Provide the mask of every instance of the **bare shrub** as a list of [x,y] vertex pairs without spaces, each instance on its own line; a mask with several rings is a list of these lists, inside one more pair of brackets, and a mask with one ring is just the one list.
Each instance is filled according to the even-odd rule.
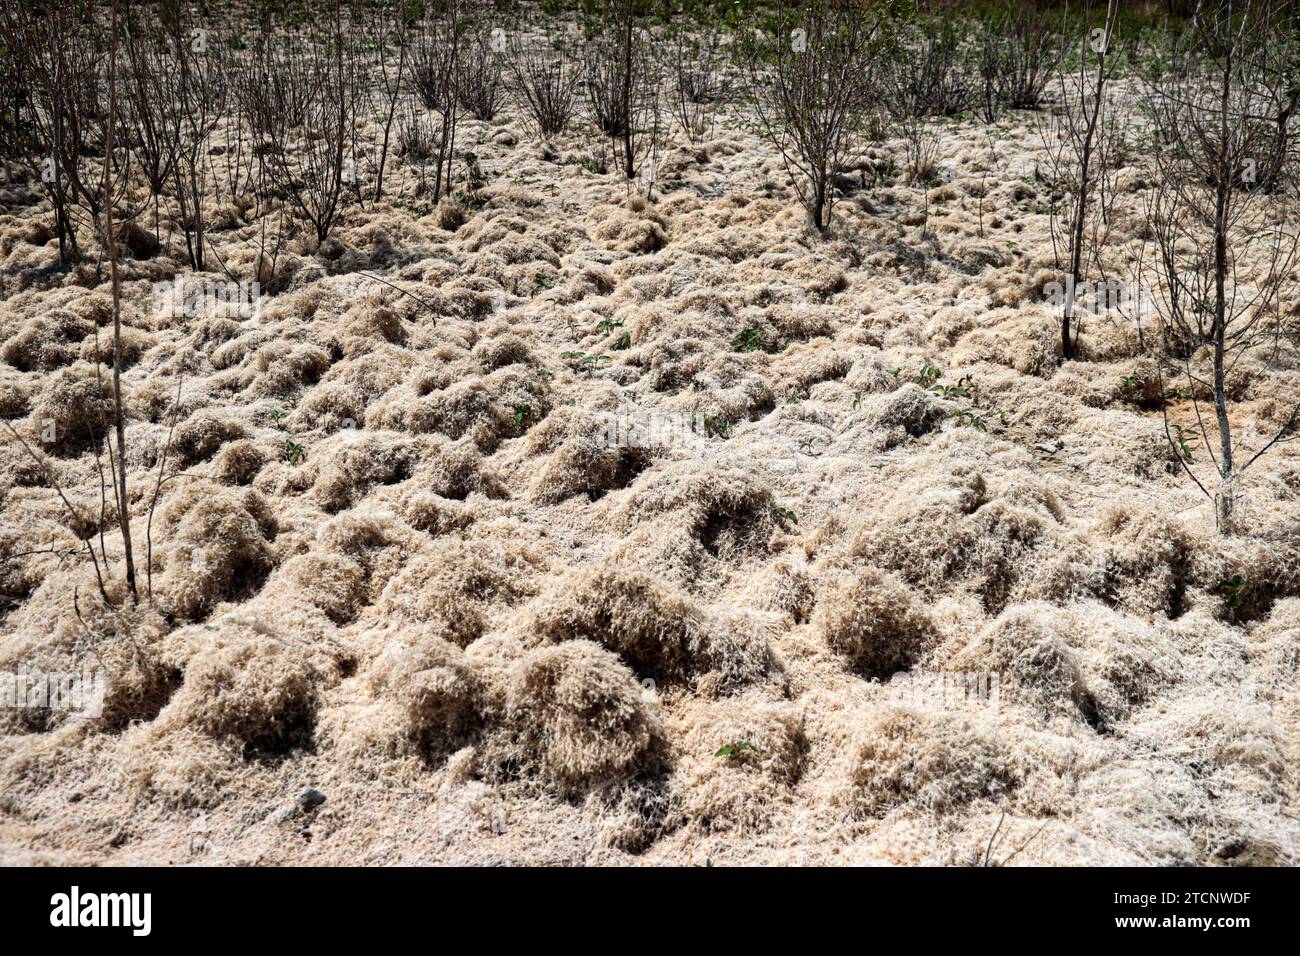
[[506,66],[512,81],[508,89],[518,107],[544,139],[563,131],[575,113],[583,73],[570,45],[563,37],[539,37],[518,32],[509,40],[505,54]]
[[136,24],[124,32],[125,68],[122,78],[122,106],[130,148],[148,185],[154,206],[154,232],[160,232],[160,203],[179,160],[181,129],[181,119],[177,104],[179,96],[176,73],[160,36],[147,36],[143,24]]
[[596,34],[586,47],[586,83],[591,121],[615,144],[618,164],[628,180],[636,178],[641,161],[655,149],[657,128],[647,129],[648,121],[657,126],[659,81],[648,32],[638,24],[636,0],[619,0],[597,20]]
[[178,117],[177,157],[173,171],[180,214],[179,221],[191,265],[197,272],[205,269],[206,222],[204,208],[211,173],[210,138],[227,106],[227,71],[214,50],[209,49],[204,33],[193,36],[184,10],[176,0],[167,0],[162,10],[173,62],[169,65],[175,74],[174,85],[167,91],[173,94],[168,105]]
[[367,24],[370,40],[375,47],[378,64],[378,83],[371,94],[378,107],[382,134],[378,159],[375,165],[375,186],[372,198],[377,201],[382,195],[384,177],[397,108],[409,68],[411,49],[411,28],[405,8],[382,2],[368,17]]
[[895,109],[905,109],[916,117],[953,116],[967,110],[973,100],[975,87],[966,65],[963,34],[956,19],[950,16],[924,19],[905,34],[894,51],[895,57],[888,72],[887,94],[895,103]]
[[726,64],[727,60],[723,34],[710,24],[691,24],[674,29],[668,47],[674,82],[671,93],[671,107],[673,114],[692,143],[699,143],[712,135],[716,120],[716,108],[727,92]]
[[[1221,530],[1232,530],[1240,477],[1274,444],[1293,438],[1300,405],[1294,405],[1278,431],[1241,464],[1242,450],[1236,446],[1227,377],[1245,358],[1276,368],[1284,327],[1278,298],[1296,260],[1297,236],[1282,220],[1259,180],[1260,157],[1270,156],[1275,131],[1257,118],[1270,115],[1271,95],[1264,77],[1281,73],[1280,47],[1271,40],[1279,21],[1268,5],[1227,1],[1202,4],[1184,32],[1174,40],[1173,66],[1148,84],[1147,106],[1157,137],[1165,146],[1154,153],[1158,181],[1147,202],[1155,262],[1139,264],[1139,273],[1157,280],[1150,292],[1160,336],[1158,367],[1184,381],[1186,388],[1164,393],[1187,403],[1175,409],[1163,403],[1166,436],[1185,472],[1215,504],[1216,523]],[[1217,476],[1217,488],[1208,488],[1192,467],[1197,441]],[[1203,408],[1212,406],[1214,440]]]
[[981,28],[976,63],[979,80],[978,89],[980,110],[986,122],[994,123],[1003,109],[1031,109],[1040,106],[1045,91],[1063,56],[1065,47],[1061,40],[1064,24],[1056,20],[1052,13],[1027,0],[1007,0],[1002,11],[986,20]]
[[3,13],[3,38],[18,106],[12,122],[6,125],[6,154],[21,159],[33,169],[53,207],[61,263],[68,264],[78,259],[78,247],[72,205],[82,203],[95,220],[102,205],[98,190],[99,180],[93,163],[84,160],[96,152],[91,145],[104,143],[104,94],[94,21],[68,6],[7,4]]
[[801,8],[779,1],[774,12],[775,31],[750,54],[749,65],[749,90],[765,134],[777,145],[811,225],[823,232],[828,228],[836,198],[831,183],[859,153],[874,84],[877,44],[883,26],[876,6],[868,4],[814,0]]
[[1113,177],[1116,151],[1122,146],[1122,132],[1109,101],[1108,86],[1119,60],[1112,46],[1118,2],[1109,0],[1101,35],[1095,34],[1088,5],[1081,20],[1077,66],[1059,73],[1060,103],[1049,122],[1040,124],[1048,174],[1053,185],[1050,212],[1051,237],[1056,269],[1062,274],[1061,303],[1061,347],[1064,360],[1075,356],[1080,323],[1076,323],[1076,290],[1088,275],[1104,280],[1101,250],[1108,234],[1114,195]]
[[313,230],[318,244],[328,237],[345,203],[344,188],[349,179],[355,183],[355,168],[347,153],[354,131],[359,87],[354,39],[343,20],[338,0],[327,28],[308,36],[304,42],[286,42],[271,58],[272,68],[281,70],[286,80],[286,99],[303,105],[303,129],[291,127],[291,115],[261,113],[259,121],[271,122],[267,169],[276,187]]
[[467,33],[458,62],[457,95],[460,105],[479,120],[490,121],[497,115],[502,87],[502,66],[500,54],[494,47],[504,39],[503,34],[491,32],[485,25],[479,24]]
[[437,110],[439,117],[432,159],[433,173],[432,201],[436,203],[452,189],[453,163],[459,108],[460,57],[466,44],[466,35],[469,25],[463,4],[458,0],[449,0],[440,15],[423,22],[414,50],[413,63],[414,89],[421,103],[428,109]]

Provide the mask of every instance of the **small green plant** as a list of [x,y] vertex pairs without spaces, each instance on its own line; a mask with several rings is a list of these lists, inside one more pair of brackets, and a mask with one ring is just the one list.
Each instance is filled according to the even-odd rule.
[[1175,440],[1178,445],[1184,460],[1189,462],[1193,460],[1193,455],[1195,438],[1194,433],[1189,429],[1185,429],[1182,425],[1174,424],[1173,427]]
[[942,370],[925,362],[920,371],[915,375],[911,377],[910,381],[925,388],[927,388],[936,383],[942,374]]
[[714,757],[724,757],[729,761],[734,762],[740,760],[744,751],[751,751],[756,752],[756,748],[748,741],[741,740],[727,744],[722,747],[715,753]]
[[785,404],[789,405],[798,404],[801,400],[796,387],[792,386],[786,399]]
[[760,326],[753,326],[745,329],[732,338],[731,344],[734,349],[745,352],[763,351],[768,352],[778,350],[776,341],[768,336],[765,330]]
[[270,411],[267,416],[276,427],[283,428],[283,421],[287,415],[287,410],[280,408],[275,408]]
[[597,325],[595,331],[600,334],[607,334],[624,325],[623,320],[603,319]]
[[594,355],[587,353],[575,351],[568,351],[561,354],[561,357],[571,362],[580,370],[589,370],[598,367],[601,363],[613,361],[609,355]]
[[974,428],[979,431],[984,432],[988,430],[986,420],[974,410],[969,408],[958,410],[953,417],[959,418],[960,424]]
[[970,398],[973,388],[973,381],[970,375],[964,375],[956,385],[949,386],[940,384],[933,384],[927,389],[946,398]]
[[1139,376],[1135,374],[1131,374],[1120,377],[1120,390],[1122,395],[1127,396],[1134,392],[1137,388],[1139,383]]
[[283,448],[285,458],[292,464],[296,465],[306,460],[306,451],[304,446],[290,438],[286,438]]
[[732,424],[723,419],[706,415],[704,418],[704,425],[708,434],[718,436],[724,438],[729,438]]
[[1243,605],[1245,592],[1248,587],[1248,581],[1244,576],[1237,574],[1219,584],[1218,589],[1223,596],[1223,604],[1226,609],[1233,610],[1238,609]]
[[517,404],[513,406],[513,417],[516,427],[522,427],[527,420],[532,417],[533,411],[530,405],[524,404]]
[[861,391],[855,391],[853,401],[853,410],[858,411],[861,407],[863,396]]
[[778,506],[774,506],[771,510],[771,515],[773,522],[779,525],[786,523],[796,526],[798,525],[798,519],[796,514],[791,510],[787,508]]

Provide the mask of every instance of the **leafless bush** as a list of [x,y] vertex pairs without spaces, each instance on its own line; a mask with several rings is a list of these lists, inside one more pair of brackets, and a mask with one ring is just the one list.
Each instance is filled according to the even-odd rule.
[[309,87],[299,82],[301,71],[284,69],[290,54],[267,25],[257,36],[257,41],[234,75],[236,98],[242,113],[260,149],[265,149],[277,135],[282,136],[286,130],[299,129],[306,125],[313,93]]
[[425,109],[453,112],[456,101],[459,45],[460,34],[451,18],[444,20],[435,18],[423,23],[420,37],[413,48],[412,83]]
[[963,35],[955,18],[948,16],[923,20],[904,35],[895,50],[896,56],[888,73],[887,95],[897,101],[897,108],[906,110],[914,117],[953,116],[969,108],[974,98],[974,82],[967,69]]
[[[952,24],[945,20],[929,20],[913,30],[903,33],[899,42],[892,46],[888,69],[881,71],[880,96],[898,134],[903,140],[907,160],[904,172],[907,183],[928,188],[937,179],[940,148],[937,131],[928,119],[966,108],[973,93],[962,63],[961,38]],[[926,219],[928,223],[928,196]]]
[[488,121],[494,118],[498,110],[502,83],[502,68],[500,52],[495,47],[504,45],[504,33],[494,33],[484,25],[479,25],[466,35],[458,65],[457,93],[461,106],[479,120]]
[[572,118],[576,109],[579,89],[582,81],[582,72],[570,46],[563,37],[537,36],[517,30],[509,39],[505,53],[506,67],[511,80],[509,90],[521,112],[529,119],[543,139],[563,131]]
[[413,77],[416,93],[424,106],[439,112],[438,133],[433,161],[432,199],[436,203],[443,195],[451,193],[457,127],[459,116],[459,96],[460,62],[470,24],[465,5],[458,0],[449,0],[440,15],[421,24],[421,35],[414,46]]
[[1080,22],[1076,65],[1059,71],[1060,101],[1050,120],[1039,125],[1052,190],[1050,226],[1055,265],[1062,277],[1061,314],[1061,343],[1063,359],[1074,358],[1079,328],[1075,321],[1076,291],[1088,278],[1104,280],[1101,250],[1108,234],[1114,195],[1115,152],[1122,143],[1122,128],[1109,102],[1109,86],[1120,58],[1113,46],[1118,0],[1110,0],[1099,25],[1094,25],[1092,3],[1086,4]]
[[137,24],[123,34],[126,62],[120,81],[125,135],[129,137],[129,144],[149,188],[154,207],[154,233],[160,232],[160,204],[179,160],[181,126],[178,102],[180,97],[172,61],[160,36],[147,36],[144,24]]
[[980,46],[976,60],[979,76],[979,107],[986,122],[994,122],[1004,108],[1031,109],[1039,106],[1046,88],[1061,61],[1064,50],[1062,39],[1066,32],[1063,20],[1029,0],[1007,0],[1005,10],[986,21],[980,33]]
[[169,107],[177,112],[179,127],[177,158],[174,170],[180,214],[179,220],[191,265],[197,272],[205,269],[206,224],[204,206],[210,183],[210,146],[211,136],[226,109],[228,88],[225,65],[208,45],[206,33],[193,31],[179,0],[165,0],[161,7],[169,37],[175,77]]
[[382,195],[384,178],[393,127],[402,90],[409,70],[411,49],[411,28],[405,10],[400,4],[381,3],[369,12],[366,29],[371,43],[377,52],[378,82],[372,93],[378,112],[381,129],[381,139],[378,159],[375,165],[375,186],[372,198],[377,201]]
[[[64,84],[83,84],[63,87],[78,114],[71,129],[85,129],[92,122],[102,136],[96,145],[102,150],[98,164],[77,164],[75,186],[86,209],[94,211],[93,225],[110,263],[113,341],[110,401],[112,432],[106,442],[110,468],[105,475],[100,449],[100,436],[87,424],[95,451],[101,498],[98,521],[85,515],[72,504],[53,473],[9,422],[4,426],[43,472],[63,503],[93,565],[101,597],[107,605],[113,606],[104,577],[110,566],[103,530],[108,518],[110,489],[123,549],[124,583],[134,604],[138,599],[131,521],[131,505],[127,489],[127,451],[125,441],[125,406],[121,375],[124,362],[121,284],[113,199],[123,188],[114,181],[125,179],[127,163],[120,161],[115,135],[118,128],[118,69],[119,13],[117,0],[113,0],[108,16],[104,76],[85,57],[97,50],[101,37],[95,36],[87,22],[65,20],[58,6],[43,7],[27,21],[23,33],[29,41],[39,37],[53,45],[37,53],[26,65],[34,78],[52,81],[47,93]],[[95,349],[95,395],[105,394],[100,378],[102,359]],[[59,130],[67,116],[56,114],[48,118]],[[80,99],[92,89],[104,97]],[[92,539],[98,534],[100,549],[97,555]],[[93,184],[90,177],[98,173],[98,182]],[[76,73],[67,68],[75,63]]]
[[[1184,62],[1149,84],[1147,104],[1159,141],[1168,145],[1154,152],[1158,181],[1147,203],[1155,262],[1138,273],[1155,279],[1150,290],[1159,331],[1159,366],[1185,382],[1186,388],[1164,393],[1191,406],[1173,410],[1164,405],[1165,435],[1187,474],[1215,504],[1216,523],[1224,531],[1233,529],[1241,475],[1273,445],[1294,438],[1300,405],[1294,406],[1281,428],[1240,465],[1245,455],[1235,442],[1227,377],[1246,356],[1266,367],[1278,367],[1283,330],[1278,297],[1296,261],[1297,237],[1259,181],[1260,158],[1274,147],[1275,128],[1259,118],[1269,116],[1274,101],[1268,80],[1285,69],[1278,59],[1283,50],[1273,38],[1280,25],[1270,5],[1246,0],[1201,3],[1184,34],[1177,38],[1174,56]],[[1194,473],[1194,446],[1199,441],[1218,478],[1213,491]],[[1202,406],[1211,403],[1216,433],[1213,441]]]
[[775,34],[750,54],[748,68],[750,91],[762,128],[778,148],[812,225],[825,232],[836,200],[831,183],[861,151],[862,130],[870,107],[881,21],[873,4],[812,0],[798,8],[779,1],[774,12]]
[[714,129],[716,106],[726,93],[726,56],[721,32],[709,25],[697,26],[679,26],[673,33],[669,45],[674,82],[671,101],[672,111],[691,142],[697,143],[709,137]]
[[[6,152],[33,167],[53,207],[62,264],[75,261],[79,253],[72,207],[80,204],[96,223],[104,204],[97,157],[105,140],[107,111],[94,21],[69,6],[9,4],[3,6],[3,39],[15,86],[16,113],[6,129]],[[113,185],[121,188],[126,177],[121,177]]]
[[340,3],[336,0],[329,25],[300,43],[286,43],[270,59],[283,72],[290,101],[304,103],[304,123],[301,130],[293,129],[287,116],[263,117],[275,124],[268,136],[267,169],[274,183],[298,213],[312,227],[318,244],[328,237],[344,205],[345,186],[356,182],[356,171],[349,154],[360,93],[356,45],[341,16]]
[[636,0],[616,0],[599,20],[597,32],[586,48],[586,86],[591,120],[615,145],[619,165],[628,180],[636,178],[641,162],[654,154],[658,141],[661,102],[660,81],[648,31],[639,22]]

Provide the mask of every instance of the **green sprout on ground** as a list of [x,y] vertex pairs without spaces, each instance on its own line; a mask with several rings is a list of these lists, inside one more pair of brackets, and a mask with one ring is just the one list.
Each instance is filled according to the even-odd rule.
[[746,750],[756,752],[756,748],[748,741],[742,740],[727,744],[721,748],[715,753],[714,757],[726,757],[728,761],[739,761]]
[[1189,462],[1193,460],[1194,443],[1195,439],[1194,432],[1174,423],[1173,427],[1175,435],[1175,439],[1181,451],[1183,458]]
[[597,355],[576,351],[563,352],[561,357],[575,364],[578,369],[590,370],[598,366],[602,363],[613,361],[609,355]]
[[719,418],[712,416],[705,416],[704,423],[706,429],[710,435],[715,435],[725,438],[729,438],[732,425],[724,419]]
[[1224,597],[1224,609],[1234,610],[1242,607],[1245,592],[1248,587],[1248,581],[1244,576],[1237,574],[1219,584],[1218,589]]
[[946,398],[970,398],[973,388],[973,381],[970,375],[964,375],[956,385],[949,386],[940,384],[933,384],[927,389]]
[[530,405],[524,404],[517,404],[513,406],[513,417],[516,427],[522,427],[527,420],[532,416],[532,410]]
[[304,446],[290,438],[286,438],[283,449],[285,457],[291,464],[296,465],[306,460],[306,451]]
[[921,386],[927,388],[936,383],[942,374],[942,370],[925,362],[920,371],[910,379],[911,382]]
[[764,328],[760,326],[753,326],[743,330],[732,339],[731,346],[738,351],[747,352],[763,351],[767,352],[778,351],[779,347],[776,340],[768,336]]
[[772,521],[778,524],[787,523],[797,526],[798,522],[797,515],[791,510],[787,508],[778,506],[774,506],[771,510]]

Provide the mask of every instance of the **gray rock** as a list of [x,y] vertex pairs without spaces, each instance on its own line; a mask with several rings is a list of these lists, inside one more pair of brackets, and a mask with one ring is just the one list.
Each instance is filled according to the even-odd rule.
[[313,788],[306,788],[298,795],[297,802],[298,807],[306,811],[314,809],[325,802],[326,798],[325,794],[318,790]]

